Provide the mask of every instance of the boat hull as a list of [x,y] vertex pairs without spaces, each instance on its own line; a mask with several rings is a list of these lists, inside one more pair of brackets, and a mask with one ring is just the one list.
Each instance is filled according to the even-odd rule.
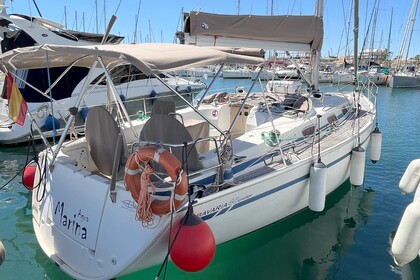
[[[58,159],[42,184],[44,195],[41,200],[37,197],[38,191],[33,193],[33,222],[34,230],[40,245],[46,254],[65,272],[72,277],[79,279],[108,279],[146,268],[163,262],[167,251],[171,217],[167,215],[160,217],[156,217],[152,225],[146,226],[135,219],[135,202],[121,180],[116,184],[117,199],[114,204],[109,197],[110,179],[88,171],[84,171],[67,156],[59,155]],[[223,243],[283,219],[307,207],[309,199],[309,174],[311,165],[317,160],[317,149],[306,150],[303,154],[292,156],[286,166],[279,155],[273,157],[270,164],[269,158],[254,165],[246,161],[234,165],[233,169],[236,186],[202,198],[196,198],[194,202],[194,213],[208,223],[214,235],[217,244]],[[342,131],[342,136],[321,149],[322,162],[327,166],[326,194],[330,193],[343,183],[349,176],[352,149],[358,145],[358,137],[363,148],[367,146],[375,115],[367,114],[363,119],[359,138],[350,121],[347,127],[336,128]],[[78,154],[89,162],[88,150],[79,148],[72,151],[66,150],[66,154]],[[190,179],[190,184],[196,184],[213,178],[204,176]],[[174,222],[185,216],[186,209],[182,208],[174,215]],[[52,159],[44,153],[40,158],[46,165]]]
[[420,87],[420,76],[418,75],[390,75],[388,85],[392,88],[413,88]]

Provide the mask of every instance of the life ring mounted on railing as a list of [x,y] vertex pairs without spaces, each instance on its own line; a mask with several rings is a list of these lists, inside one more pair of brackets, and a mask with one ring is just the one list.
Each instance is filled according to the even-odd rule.
[[38,107],[38,109],[36,111],[36,115],[39,119],[43,119],[46,115],[47,117],[49,113],[49,106],[46,104],[41,105],[43,106]]
[[[124,178],[126,186],[131,193],[132,197],[138,204],[137,213],[137,217],[144,222],[149,223],[154,219],[152,214],[159,215],[164,215],[179,208],[185,200],[188,189],[188,185],[186,173],[182,170],[182,166],[178,159],[170,152],[160,147],[152,146],[145,146],[138,151],[130,155],[125,166],[125,174]],[[150,181],[150,177],[154,171],[151,167],[152,160],[164,168],[171,180],[172,186],[168,188],[154,188],[150,196],[149,185],[153,185]],[[142,162],[146,166],[142,168]]]

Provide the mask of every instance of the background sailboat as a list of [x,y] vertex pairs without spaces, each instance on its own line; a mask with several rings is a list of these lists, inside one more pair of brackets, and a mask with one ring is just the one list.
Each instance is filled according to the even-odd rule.
[[[415,68],[415,66],[408,64],[408,56],[415,23],[416,19],[416,15],[418,10],[418,0],[413,0],[411,9],[404,35],[398,56],[397,61],[396,71],[390,75],[388,85],[392,88],[411,88],[420,87],[420,70]],[[404,53],[406,53],[405,59],[403,59]]]

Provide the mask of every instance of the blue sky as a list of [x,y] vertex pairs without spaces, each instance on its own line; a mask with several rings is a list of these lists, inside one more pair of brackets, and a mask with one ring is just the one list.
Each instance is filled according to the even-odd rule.
[[[181,28],[181,11],[201,10],[201,11],[225,14],[237,14],[239,1],[239,13],[244,14],[268,15],[272,12],[276,15],[294,14],[310,15],[314,14],[315,0],[208,0],[96,0],[98,8],[98,23],[99,31],[103,32],[105,24],[104,15],[105,9],[107,22],[112,14],[116,13],[117,21],[111,32],[126,37],[126,42],[133,42],[136,16],[140,4],[140,9],[137,27],[137,42],[173,42],[175,32]],[[84,17],[84,30],[90,32],[96,32],[96,23],[95,0],[63,0],[45,1],[38,0],[37,3],[43,17],[64,24],[67,17],[67,28],[80,30],[84,31],[82,18]],[[386,48],[388,44],[389,22],[393,8],[393,22],[391,32],[390,49],[394,56],[398,54],[405,30],[413,0],[376,0],[380,2],[375,34],[375,48]],[[350,13],[351,0],[324,0],[324,40],[322,55],[331,55],[344,54],[346,50],[346,35],[342,32],[349,24],[348,14]],[[361,46],[372,11],[375,0],[364,0],[360,0],[359,16],[360,34],[359,41]],[[8,13],[18,13],[35,16],[39,16],[32,0],[7,0],[6,3],[9,7]],[[410,51],[410,56],[420,53],[420,18],[415,25]],[[350,38],[353,36],[352,23],[350,23]],[[346,51],[352,51],[353,45],[352,41]],[[274,7],[271,11],[271,3],[274,3]]]

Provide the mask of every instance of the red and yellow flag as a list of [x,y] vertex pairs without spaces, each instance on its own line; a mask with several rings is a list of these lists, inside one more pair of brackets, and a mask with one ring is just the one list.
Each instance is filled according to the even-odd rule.
[[11,119],[18,124],[22,126],[24,123],[26,115],[28,108],[26,103],[19,89],[15,83],[11,74],[7,72],[7,88],[8,110],[8,114]]

